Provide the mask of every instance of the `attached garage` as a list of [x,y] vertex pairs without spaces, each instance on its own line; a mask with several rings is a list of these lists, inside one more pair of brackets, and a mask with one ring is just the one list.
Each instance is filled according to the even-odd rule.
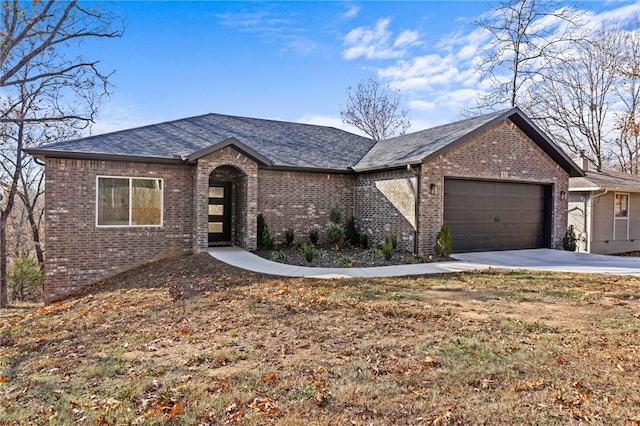
[[483,251],[538,248],[550,247],[551,231],[552,185],[526,183],[446,178],[444,189],[444,222],[448,224],[452,239],[453,252]]

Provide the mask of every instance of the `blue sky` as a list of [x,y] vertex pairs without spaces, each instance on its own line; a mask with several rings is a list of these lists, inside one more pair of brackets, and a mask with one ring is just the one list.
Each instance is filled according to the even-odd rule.
[[[462,108],[472,100],[482,84],[472,64],[487,39],[473,22],[497,3],[488,1],[356,2],[311,2],[117,1],[107,7],[125,20],[126,30],[122,39],[90,41],[83,48],[87,57],[99,60],[103,71],[114,70],[112,97],[103,104],[92,133],[101,133],[213,112],[234,115],[327,125],[356,131],[340,122],[340,109],[345,103],[347,88],[366,78],[377,76],[382,82],[400,90],[405,108],[411,110],[412,132],[457,119]],[[624,21],[640,11],[640,3],[632,1],[584,2],[580,7],[589,11],[594,22]]]

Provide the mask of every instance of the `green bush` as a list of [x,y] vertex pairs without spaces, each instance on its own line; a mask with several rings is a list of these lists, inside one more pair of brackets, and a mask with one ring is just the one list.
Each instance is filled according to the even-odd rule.
[[393,249],[397,249],[398,236],[397,232],[393,231],[391,231],[391,233],[385,238],[385,242],[389,241],[390,242],[392,243]]
[[271,233],[266,225],[265,226],[262,235],[262,247],[267,250],[271,250],[274,248],[275,244],[275,236]]
[[448,226],[445,222],[441,227],[440,230],[436,236],[436,243],[434,249],[436,255],[442,257],[446,257],[450,256],[452,250],[451,235]]
[[286,243],[287,245],[291,245],[293,243],[295,236],[294,230],[291,228],[290,228],[286,230],[285,235]]
[[345,234],[345,242],[349,245],[354,247],[360,245],[360,234],[356,226],[355,221],[355,217],[351,216],[347,223]]
[[312,242],[311,244],[303,243],[302,246],[303,253],[304,257],[307,262],[312,262],[316,254],[316,249],[314,244]]
[[384,257],[384,253],[380,249],[376,247],[372,247],[364,251],[363,255],[368,258],[373,259],[380,259]]
[[385,259],[385,260],[389,261],[393,257],[394,251],[394,247],[393,242],[389,237],[385,242],[381,244],[381,250]]
[[336,250],[338,249],[343,238],[343,232],[342,228],[338,225],[334,223],[328,228],[326,232],[329,242],[333,245]]
[[577,239],[573,225],[570,225],[567,230],[563,238],[562,245],[563,243],[563,249],[567,251],[575,251],[577,247]]
[[285,252],[281,250],[279,250],[271,252],[270,259],[273,261],[280,262],[285,260],[286,258],[287,257]]
[[257,217],[257,247],[262,248],[264,243],[263,240],[264,233],[266,228],[267,228],[266,222],[262,213],[260,213]]
[[335,224],[337,225],[341,223],[343,214],[342,210],[340,207],[338,202],[336,202],[332,208],[331,208],[329,216],[331,223]]
[[360,235],[360,244],[361,248],[366,249],[370,248],[369,247],[369,238],[368,234],[364,233]]
[[309,239],[312,244],[317,244],[319,239],[319,233],[318,228],[314,227],[309,232]]
[[42,295],[42,288],[44,280],[44,274],[38,264],[34,259],[27,257],[18,257],[12,259],[10,268],[8,272],[8,279],[10,287],[12,291],[12,298],[19,301],[30,300],[39,300]]

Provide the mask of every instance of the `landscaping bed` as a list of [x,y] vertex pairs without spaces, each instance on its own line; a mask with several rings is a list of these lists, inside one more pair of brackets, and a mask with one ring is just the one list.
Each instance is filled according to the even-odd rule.
[[316,253],[311,263],[305,259],[302,245],[294,244],[275,248],[271,250],[261,249],[255,250],[256,254],[266,259],[286,264],[303,266],[332,268],[341,267],[349,268],[358,267],[370,267],[448,261],[452,259],[445,257],[415,255],[411,252],[403,250],[394,250],[393,255],[387,260],[381,250],[377,249],[346,248],[334,249],[328,246],[320,246],[316,248]]

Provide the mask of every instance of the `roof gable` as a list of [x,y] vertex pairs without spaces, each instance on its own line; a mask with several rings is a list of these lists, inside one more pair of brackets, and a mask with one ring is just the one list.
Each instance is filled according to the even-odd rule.
[[354,168],[357,171],[363,171],[397,167],[424,162],[434,156],[444,153],[490,127],[506,119],[510,120],[515,124],[547,154],[572,176],[581,176],[582,172],[573,161],[518,108],[512,108],[507,110],[491,113],[409,134],[378,142],[358,163]]

